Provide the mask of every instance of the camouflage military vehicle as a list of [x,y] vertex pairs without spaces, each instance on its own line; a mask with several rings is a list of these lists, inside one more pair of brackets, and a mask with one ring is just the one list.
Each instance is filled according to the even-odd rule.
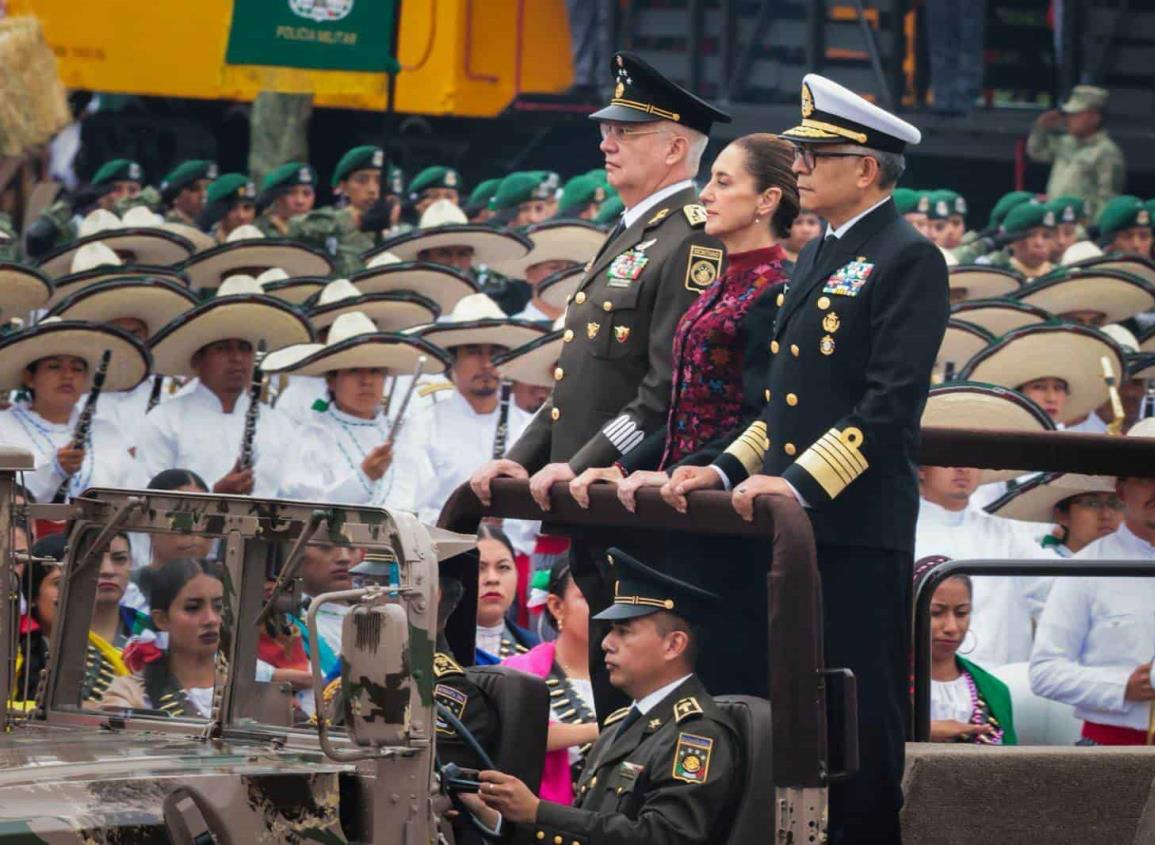
[[[385,845],[425,845],[446,840],[438,817],[448,803],[435,790],[433,670],[438,554],[456,553],[473,541],[422,526],[411,517],[373,509],[329,507],[228,496],[93,489],[69,506],[68,541],[57,614],[34,708],[7,708],[4,736],[0,736],[0,843],[325,843],[370,842]],[[211,707],[204,717],[147,708],[108,708],[82,698],[90,622],[103,550],[122,532],[134,538],[178,533],[210,538],[222,572],[221,629]],[[296,711],[289,685],[257,680],[258,642],[268,620],[293,601],[295,575],[307,543],[351,546],[360,555],[386,562],[390,581],[314,600],[315,605],[338,599],[351,604],[342,627],[342,662],[347,690],[343,727],[322,731]],[[15,473],[32,467],[30,455],[0,448],[0,579],[16,584],[10,547]],[[0,602],[0,656],[7,671],[0,672],[1,700],[11,701],[18,602],[10,588],[8,601]],[[43,516],[43,506],[30,506],[31,516]]]

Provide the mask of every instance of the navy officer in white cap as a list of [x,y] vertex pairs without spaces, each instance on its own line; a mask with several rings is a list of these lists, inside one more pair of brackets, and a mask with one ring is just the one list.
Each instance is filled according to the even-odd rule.
[[662,493],[675,507],[685,508],[687,491],[715,487],[732,490],[735,510],[750,519],[757,495],[793,496],[807,509],[815,534],[825,617],[825,655],[828,665],[851,668],[857,678],[861,769],[856,777],[831,788],[830,843],[898,843],[909,675],[909,611],[912,559],[918,504],[916,457],[920,419],[949,310],[947,269],[941,252],[899,215],[890,196],[904,168],[904,149],[920,140],[919,130],[830,80],[811,73],[802,82],[802,122],[779,136],[796,144],[795,165],[802,210],[826,219],[825,231],[801,251],[772,333],[767,403],[760,417],[709,466],[676,469]]

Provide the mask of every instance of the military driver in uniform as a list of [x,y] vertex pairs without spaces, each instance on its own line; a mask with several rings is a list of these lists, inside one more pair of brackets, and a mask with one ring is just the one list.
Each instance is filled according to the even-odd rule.
[[488,504],[491,480],[499,475],[525,479],[532,472],[531,491],[542,508],[548,510],[551,484],[571,480],[588,467],[608,466],[665,422],[671,390],[672,334],[681,315],[720,272],[724,253],[721,242],[703,232],[706,216],[693,185],[712,121],[729,121],[729,116],[662,77],[657,71],[630,53],[618,53],[613,62],[615,88],[610,105],[592,115],[599,123],[609,182],[618,190],[627,209],[591,263],[566,311],[562,353],[554,373],[554,393],[504,459],[489,462],[473,475],[472,489]]
[[498,771],[482,771],[479,799],[506,824],[517,824],[512,841],[580,843],[584,845],[693,845],[726,841],[726,830],[741,794],[741,754],[735,729],[693,673],[698,643],[697,624],[717,596],[650,568],[619,549],[609,549],[609,560],[617,578],[614,603],[596,617],[613,624],[602,644],[611,682],[633,699],[632,705],[608,716],[576,789],[573,807],[538,799],[522,781]]

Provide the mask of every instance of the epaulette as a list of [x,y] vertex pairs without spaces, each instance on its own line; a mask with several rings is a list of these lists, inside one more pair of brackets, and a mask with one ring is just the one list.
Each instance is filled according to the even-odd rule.
[[673,710],[675,721],[679,724],[687,720],[704,712],[701,706],[695,697],[691,696],[682,699],[674,704]]
[[703,226],[707,220],[707,213],[703,206],[699,204],[688,204],[683,207],[683,212],[687,220],[692,227],[698,228]]
[[434,656],[434,663],[433,668],[435,677],[440,678],[456,675],[464,676],[464,670],[448,655],[437,651]]
[[622,707],[609,714],[603,722],[603,725],[608,726],[620,721],[626,717],[630,709],[629,707]]
[[422,386],[417,391],[418,397],[425,398],[435,393],[456,387],[453,382],[440,382]]

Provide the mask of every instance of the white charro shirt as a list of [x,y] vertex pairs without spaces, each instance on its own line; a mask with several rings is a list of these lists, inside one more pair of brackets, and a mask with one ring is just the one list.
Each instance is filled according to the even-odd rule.
[[[974,648],[966,657],[988,669],[1029,659],[1032,639],[1032,620],[1041,610],[1049,584],[1049,579],[1014,576],[980,576],[973,578],[972,614],[970,630],[962,649]],[[999,559],[1053,559],[1052,555],[1029,541],[1013,521],[965,508],[960,511],[951,511],[921,498],[916,526],[915,560],[932,555],[942,555],[955,560]]]
[[[163,470],[178,468],[192,470],[202,477],[210,489],[219,480],[232,471],[240,455],[249,399],[246,391],[238,397],[232,413],[225,413],[218,397],[199,382],[192,390],[160,405],[148,414],[138,433],[136,448],[138,486],[145,486],[150,479]],[[295,447],[297,428],[287,417],[273,408],[262,406],[259,413],[254,444],[254,496],[275,497],[280,487],[285,459]]]
[[[317,402],[328,403],[328,392],[325,379],[319,376],[286,376],[287,382],[283,390],[278,393],[275,407],[284,414],[295,424],[303,426],[310,422],[312,413]],[[275,375],[272,377],[275,383],[279,376]]]
[[[500,408],[488,414],[477,414],[458,390],[452,390],[442,400],[408,416],[396,445],[396,470],[401,476],[429,479],[429,483],[423,484],[417,494],[416,511],[422,522],[434,524],[442,507],[457,487],[469,480],[473,472],[492,458]],[[518,407],[510,397],[506,449],[512,446],[527,425],[530,415]]]
[[[1147,731],[1153,703],[1124,701],[1127,679],[1140,664],[1150,663],[1155,655],[1155,578],[1056,578],[1039,624],[1030,664],[1030,685],[1035,694],[1074,706],[1077,719],[1143,731]],[[1076,560],[1155,560],[1155,546],[1136,536],[1124,523],[1117,531],[1096,541],[1073,556]]]
[[[23,483],[39,503],[52,502],[56,492],[67,479],[57,460],[56,451],[70,444],[83,404],[78,402],[67,424],[50,423],[26,405],[18,404],[0,412],[0,444],[27,450],[35,457],[35,470],[23,473]],[[116,427],[94,415],[89,435],[89,444],[80,470],[72,476],[67,492],[68,497],[75,496],[88,487],[99,486],[120,487],[132,485],[133,463],[128,444]]]
[[[133,444],[148,412],[148,404],[152,394],[154,381],[151,375],[134,388],[126,391],[102,392],[98,399],[95,417],[106,421],[117,429],[126,443]],[[166,377],[162,382],[158,404],[171,398],[173,393],[173,381]]]

